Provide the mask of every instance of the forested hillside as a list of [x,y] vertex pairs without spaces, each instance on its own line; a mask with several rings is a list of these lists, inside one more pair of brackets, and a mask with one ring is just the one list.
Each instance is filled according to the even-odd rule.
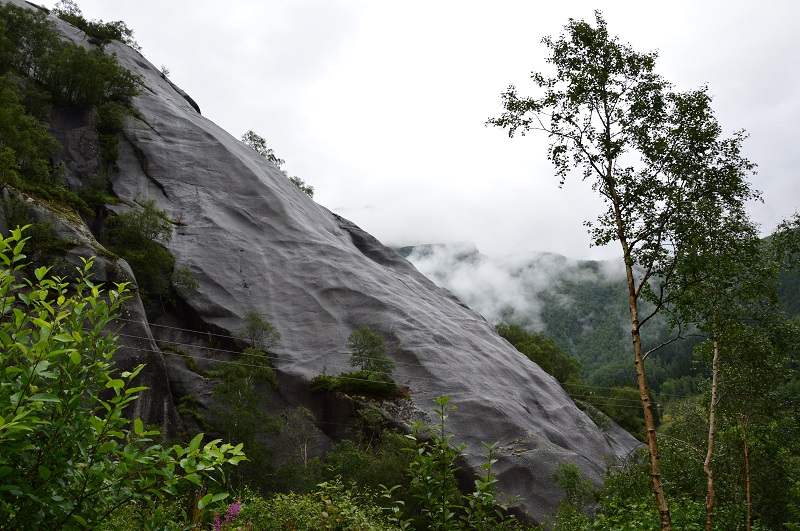
[[[575,261],[546,254],[497,258],[481,254],[472,244],[409,246],[397,250],[437,283],[451,291],[495,323],[499,333],[524,354],[555,376],[582,407],[600,424],[605,414],[642,438],[642,419],[630,351],[630,325],[624,280],[612,262]],[[710,387],[710,360],[704,334],[696,328],[685,328],[683,338],[656,350],[647,361],[648,373],[666,449],[663,458],[669,472],[689,482],[678,488],[702,490],[702,466],[697,449],[703,445],[705,404]],[[767,379],[749,384],[760,400],[768,397],[770,413],[759,421],[767,423],[769,435],[752,444],[764,468],[754,480],[764,494],[758,503],[765,519],[777,526],[798,490],[777,488],[771,474],[783,478],[783,485],[792,485],[791,475],[798,450],[779,434],[797,434],[800,417],[800,346],[791,329],[777,329],[770,333],[784,336],[789,343],[778,342],[769,350],[750,344],[771,370],[756,365],[740,368]],[[797,323],[800,319],[797,297],[800,280],[795,261],[787,260],[778,276],[777,293],[786,318]],[[664,317],[657,317],[656,334],[648,336],[647,349],[668,342],[676,333]],[[744,471],[737,465],[720,471],[720,482],[727,482],[728,495],[741,496],[736,486]],[[741,458],[742,447],[735,442],[736,427],[730,426],[720,436],[724,450],[734,460]],[[627,482],[646,470],[646,463],[640,462],[628,471]],[[768,258],[765,240],[764,259]],[[785,460],[774,458],[784,454]]]

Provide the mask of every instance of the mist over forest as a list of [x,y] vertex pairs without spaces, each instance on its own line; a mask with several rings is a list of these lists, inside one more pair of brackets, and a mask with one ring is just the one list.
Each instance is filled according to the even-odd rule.
[[401,248],[397,251],[416,266],[418,270],[442,287],[451,291],[469,306],[480,313],[491,323],[513,322],[521,325],[530,332],[546,331],[543,315],[543,299],[557,295],[561,305],[571,305],[571,294],[562,292],[561,288],[567,283],[616,284],[624,291],[624,269],[619,261],[578,261],[555,253],[537,252],[497,256],[484,255],[473,243],[461,242],[446,244],[433,244]]

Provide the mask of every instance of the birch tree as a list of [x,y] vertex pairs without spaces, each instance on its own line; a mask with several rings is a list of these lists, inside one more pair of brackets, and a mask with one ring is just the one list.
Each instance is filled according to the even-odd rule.
[[719,391],[719,379],[723,356],[731,356],[735,350],[729,340],[736,337],[744,319],[754,319],[768,307],[776,308],[777,298],[775,287],[777,264],[759,238],[757,228],[749,219],[742,204],[726,206],[720,202],[701,199],[697,205],[696,210],[707,210],[701,219],[716,221],[703,229],[685,235],[675,251],[678,258],[668,311],[674,324],[694,323],[707,338],[704,350],[710,351],[710,386],[708,402],[707,438],[703,469],[706,479],[706,530],[712,531],[716,497],[712,462],[715,452],[717,406],[721,398]]
[[[552,76],[534,72],[531,78],[540,95],[533,97],[521,96],[513,85],[502,94],[504,111],[499,118],[490,118],[487,123],[507,129],[509,136],[534,130],[545,132],[552,139],[547,153],[562,184],[574,168],[581,168],[583,178],[604,202],[605,208],[596,221],[586,221],[595,246],[619,242],[626,272],[634,365],[644,418],[653,489],[663,530],[673,529],[662,479],[653,410],[648,389],[645,361],[652,351],[643,349],[642,328],[666,304],[680,255],[674,251],[684,239],[713,223],[705,217],[712,210],[696,208],[701,199],[732,208],[755,196],[746,179],[754,166],[739,153],[745,134],[740,131],[725,139],[711,108],[707,88],[678,93],[669,82],[654,72],[657,52],[640,53],[610,35],[601,13],[596,11],[594,24],[570,19],[559,38],[546,37],[542,40],[552,53],[547,60],[555,72]],[[640,301],[651,300],[653,310],[640,316]]]

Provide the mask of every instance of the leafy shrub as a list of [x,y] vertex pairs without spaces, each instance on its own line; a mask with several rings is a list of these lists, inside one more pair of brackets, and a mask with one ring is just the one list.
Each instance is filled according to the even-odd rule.
[[402,390],[393,381],[384,379],[374,373],[362,371],[356,371],[348,373],[343,373],[337,376],[325,375],[319,375],[311,379],[308,384],[308,388],[313,392],[339,392],[349,395],[356,395],[374,398],[381,398],[400,397]]
[[[141,82],[140,78],[118,64],[115,57],[106,55],[99,49],[87,50],[81,46],[61,40],[53,24],[42,12],[8,4],[0,8],[0,40],[4,50],[0,55],[0,71],[15,70],[40,82],[51,94],[57,104],[82,106],[98,104],[107,101],[126,101],[138,93]],[[109,28],[113,29],[117,23],[112,23]]]
[[229,438],[244,443],[248,449],[248,463],[238,469],[237,473],[251,484],[260,488],[267,486],[268,474],[273,464],[273,451],[264,444],[269,439],[279,435],[281,427],[280,419],[266,412],[267,399],[266,388],[273,388],[278,384],[273,370],[269,367],[268,358],[260,351],[248,349],[244,359],[215,362],[213,371],[207,371],[205,375],[219,379],[212,392],[219,405],[207,412],[207,421],[213,424]]
[[307,494],[276,494],[267,500],[247,490],[238,517],[239,524],[250,525],[254,529],[305,531],[316,531],[325,529],[338,530],[386,531],[397,529],[390,525],[375,502],[375,495],[367,491],[357,491],[346,487],[339,481],[334,480],[320,484],[314,491]]
[[199,288],[200,284],[190,269],[186,267],[181,267],[174,270],[171,281],[172,286],[179,295],[186,298],[191,292]]
[[283,165],[285,161],[277,157],[272,149],[267,147],[266,140],[252,130],[249,130],[242,136],[241,141],[245,144],[250,147],[263,157],[279,168]]
[[109,181],[106,173],[95,173],[82,180],[82,186],[76,190],[76,194],[92,211],[96,211],[106,204],[118,204],[117,198],[112,195],[109,190]]
[[97,117],[96,127],[99,133],[111,135],[123,131],[124,117],[130,112],[127,106],[119,102],[114,101],[110,101],[98,105],[96,109]]
[[311,379],[308,384],[309,391],[320,393],[323,392],[333,392],[337,390],[338,383],[338,379],[336,376],[328,375],[318,375]]
[[367,445],[359,444],[346,439],[336,443],[328,454],[323,458],[322,465],[328,477],[340,477],[343,482],[348,485],[356,485],[378,490],[381,485],[400,485],[406,483],[406,474],[412,457],[413,442],[401,434],[388,430],[382,430],[380,436]]
[[38,186],[52,185],[53,175],[49,162],[50,158],[61,149],[61,145],[48,131],[46,127],[40,120],[29,114],[21,103],[22,95],[13,77],[8,74],[0,78],[0,147],[4,153],[0,162],[0,175],[5,183],[16,185],[26,182]]
[[394,367],[394,361],[386,356],[387,348],[386,344],[382,336],[377,332],[371,330],[368,326],[364,325],[352,332],[348,337],[348,342],[347,346],[351,353],[349,361],[350,365],[359,369],[361,372],[369,374],[375,373],[384,377],[384,379],[390,378],[390,374]]
[[375,398],[387,398],[393,396],[399,389],[394,381],[376,373],[363,370],[340,374],[337,378],[336,390],[349,395],[364,395]]
[[0,364],[6,369],[0,373],[0,520],[11,529],[94,528],[125,503],[135,500],[150,504],[166,494],[175,495],[177,485],[188,482],[200,485],[204,478],[220,472],[220,465],[236,464],[244,458],[241,448],[213,441],[201,447],[202,435],[195,437],[188,446],[163,447],[153,442],[160,432],[145,429],[141,420],[124,418],[125,409],[145,389],[131,384],[144,366],[118,374],[111,359],[117,348],[114,335],[105,332],[126,297],[126,285],[117,285],[106,293],[89,280],[92,261],[86,261],[74,289],[58,279],[48,279],[46,266],[35,270],[35,280],[17,281],[25,242],[20,229],[14,229],[9,237],[0,241],[0,316]]
[[455,409],[448,396],[436,398],[434,412],[440,421],[433,425],[425,427],[421,421],[411,425],[411,433],[408,437],[414,441],[413,458],[409,467],[412,493],[418,502],[424,529],[448,531],[458,529],[487,531],[521,529],[521,523],[506,513],[514,499],[503,502],[497,499],[496,486],[497,480],[491,468],[496,461],[497,445],[484,443],[487,453],[474,482],[475,490],[467,495],[459,491],[455,474],[458,469],[456,461],[466,450],[465,445],[453,446],[451,442],[453,435],[447,433],[446,424],[449,412]]
[[302,179],[296,176],[291,176],[293,177],[289,177],[290,181],[302,191],[310,197],[313,198],[314,194],[314,187],[308,184]]
[[142,203],[142,208],[122,213],[116,216],[111,216],[106,219],[104,230],[104,242],[110,250],[128,262],[134,273],[143,301],[150,302],[170,295],[170,281],[175,264],[175,259],[159,242],[170,242],[172,235],[172,225],[166,217],[166,213],[156,208],[154,199]]
[[53,96],[55,102],[64,105],[86,106],[98,104],[105,101],[127,101],[139,92],[140,79],[129,71],[117,63],[115,55],[110,56],[97,49],[87,50],[80,46],[64,42],[56,51],[44,58],[42,72],[38,78]]
[[27,9],[8,3],[0,7],[0,64],[3,73],[14,68],[21,74],[38,79],[41,69],[41,59],[60,45],[60,39],[51,22],[43,11]]
[[524,330],[519,325],[501,323],[494,326],[496,331],[519,351],[538,365],[546,372],[554,377],[563,384],[571,380],[579,381],[581,365],[579,361],[560,348],[553,340],[546,337],[541,333],[531,334]]
[[119,141],[115,135],[104,134],[100,134],[99,138],[101,150],[101,157],[108,163],[115,163],[118,159],[120,154],[119,147]]
[[139,51],[141,48],[133,38],[133,31],[123,21],[105,22],[98,20],[89,20],[85,19],[80,9],[74,0],[60,0],[56,5],[53,11],[58,17],[65,21],[82,30],[90,37],[89,42],[102,47],[114,40],[122,42]]
[[244,319],[245,323],[244,327],[239,330],[234,334],[236,338],[241,340],[251,348],[259,350],[268,351],[277,344],[280,339],[281,335],[275,326],[257,312],[250,310],[245,315]]
[[[282,172],[293,184],[310,197],[313,198],[314,194],[314,187],[308,184],[302,179],[296,176],[289,177],[286,171],[280,168],[286,161],[277,157],[272,149],[267,147],[266,140],[252,130],[248,130],[241,138],[241,141],[270,162]],[[169,73],[164,74],[162,70],[162,74],[166,76]]]

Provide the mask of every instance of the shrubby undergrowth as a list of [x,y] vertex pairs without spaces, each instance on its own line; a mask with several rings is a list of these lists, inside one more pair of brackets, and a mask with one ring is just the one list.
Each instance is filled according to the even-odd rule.
[[[126,418],[125,410],[145,389],[134,382],[144,365],[119,373],[112,359],[117,348],[115,335],[108,330],[127,295],[127,286],[121,283],[106,291],[90,280],[93,261],[85,261],[73,286],[58,278],[48,278],[48,267],[37,268],[34,279],[18,279],[25,257],[22,230],[18,228],[0,242],[0,426],[0,529],[56,529],[95,528],[123,505],[136,502],[153,511],[156,501],[176,494],[180,484],[191,483],[200,486],[205,479],[224,479],[222,466],[236,464],[244,458],[241,445],[220,444],[219,439],[202,445],[202,433],[186,445],[162,446],[159,431],[146,428],[140,419]],[[223,498],[212,494],[203,504]]]

